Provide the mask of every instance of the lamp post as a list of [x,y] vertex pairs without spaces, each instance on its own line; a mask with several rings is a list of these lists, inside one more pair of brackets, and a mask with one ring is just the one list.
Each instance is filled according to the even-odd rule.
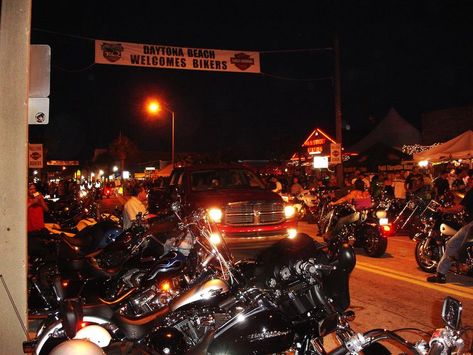
[[171,115],[171,127],[172,125],[171,134],[171,154],[172,166],[174,169],[175,163],[175,112],[167,107],[154,100],[153,100],[148,103],[147,107],[147,111],[152,114],[156,114],[163,109],[170,113]]

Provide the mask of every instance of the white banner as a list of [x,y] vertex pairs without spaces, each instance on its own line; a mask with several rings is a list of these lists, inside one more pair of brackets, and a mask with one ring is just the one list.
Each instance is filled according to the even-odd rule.
[[331,156],[330,163],[333,164],[341,164],[342,162],[342,155],[341,144],[333,143],[332,143],[330,147],[331,147]]
[[139,44],[120,42],[97,40],[95,42],[95,63],[159,68],[208,71],[250,73],[260,73],[260,61],[259,52],[206,49],[177,47],[146,44]]
[[34,168],[32,169],[39,168],[39,169],[43,168],[43,145],[41,144],[29,144],[28,155],[28,164],[29,168]]

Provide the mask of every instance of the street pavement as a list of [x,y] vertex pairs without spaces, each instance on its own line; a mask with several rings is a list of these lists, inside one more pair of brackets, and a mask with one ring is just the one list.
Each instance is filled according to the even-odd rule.
[[[351,308],[357,316],[351,327],[358,331],[365,331],[376,328],[397,329],[414,327],[429,331],[442,326],[441,316],[441,307],[444,297],[451,296],[460,300],[463,305],[463,325],[473,326],[473,278],[449,273],[447,277],[449,283],[441,285],[425,282],[428,274],[419,269],[414,256],[415,242],[407,236],[391,236],[388,240],[388,246],[387,253],[382,258],[372,258],[367,256],[362,249],[357,249],[357,263],[350,279]],[[302,222],[299,225],[299,231],[308,234],[316,240],[322,241],[321,237],[316,236],[316,226]],[[409,335],[409,339],[417,339],[411,335],[403,332],[403,336]],[[470,347],[472,333],[468,333]]]

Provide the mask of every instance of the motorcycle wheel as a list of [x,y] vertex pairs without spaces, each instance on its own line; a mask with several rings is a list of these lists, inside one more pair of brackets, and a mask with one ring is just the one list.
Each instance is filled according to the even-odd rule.
[[365,233],[363,247],[367,254],[371,257],[380,257],[384,255],[386,251],[387,247],[387,238],[383,237],[380,232],[378,228],[375,227],[365,228],[364,233]]
[[436,272],[436,269],[441,256],[440,251],[436,243],[433,243],[429,238],[425,238],[416,244],[415,253],[415,258],[417,263],[421,269],[425,272],[432,273]]

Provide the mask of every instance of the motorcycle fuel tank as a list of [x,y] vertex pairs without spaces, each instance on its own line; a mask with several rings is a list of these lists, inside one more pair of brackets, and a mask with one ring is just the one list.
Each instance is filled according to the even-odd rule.
[[262,305],[249,309],[235,316],[217,330],[213,340],[208,349],[211,354],[257,354],[280,353],[290,348],[294,338],[294,332],[291,328],[291,324],[283,318],[281,314],[273,309],[269,309]]
[[213,298],[225,293],[229,291],[229,287],[224,281],[217,279],[212,279],[200,284],[196,285],[183,294],[173,301],[170,305],[170,309],[174,311],[184,306],[191,304],[195,302],[203,301],[207,301]]

